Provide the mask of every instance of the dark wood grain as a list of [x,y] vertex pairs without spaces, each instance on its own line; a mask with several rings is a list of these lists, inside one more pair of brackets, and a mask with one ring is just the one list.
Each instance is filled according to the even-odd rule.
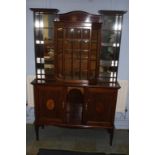
[[79,11],[74,11],[66,13],[62,14],[59,14],[59,17],[60,21],[79,22],[99,22],[100,20],[100,15],[96,15],[88,13],[89,12]]

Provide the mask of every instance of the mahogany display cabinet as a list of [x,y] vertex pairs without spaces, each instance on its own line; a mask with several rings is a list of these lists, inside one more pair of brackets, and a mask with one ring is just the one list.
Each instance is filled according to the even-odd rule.
[[119,57],[121,39],[122,25],[124,11],[109,11],[99,10],[96,15],[81,11],[74,11],[62,14],[59,14],[57,9],[47,9],[31,8],[34,16],[34,35],[35,57],[35,66],[36,78],[32,82],[34,89],[35,113],[35,121],[34,123],[36,135],[36,139],[39,140],[39,127],[47,125],[54,125],[62,127],[77,128],[103,128],[108,130],[110,134],[110,144],[112,145],[113,134],[114,130],[114,121],[117,97],[117,93],[120,86],[117,81]]

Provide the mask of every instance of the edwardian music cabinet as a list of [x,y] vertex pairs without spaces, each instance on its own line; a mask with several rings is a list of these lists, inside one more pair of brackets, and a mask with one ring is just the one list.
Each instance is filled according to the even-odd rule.
[[110,144],[112,144],[114,125],[114,120],[116,104],[118,90],[120,87],[117,81],[118,66],[120,45],[121,37],[122,23],[124,11],[106,11],[100,10],[98,15],[91,14],[83,11],[74,11],[62,14],[59,14],[57,9],[41,9],[33,8],[31,9],[34,13],[34,33],[35,55],[36,78],[32,83],[34,87],[35,113],[35,123],[34,121],[36,135],[36,139],[39,140],[39,127],[46,125],[54,125],[63,127],[80,128],[107,128],[110,134]]

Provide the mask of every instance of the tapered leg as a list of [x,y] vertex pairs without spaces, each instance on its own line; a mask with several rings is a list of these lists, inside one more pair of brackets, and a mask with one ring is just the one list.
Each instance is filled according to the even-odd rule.
[[113,138],[114,132],[114,128],[108,130],[110,135],[110,146],[112,146]]
[[44,129],[44,125],[40,126],[43,128],[41,129]]
[[35,129],[36,139],[38,142],[39,138],[39,126],[37,125],[35,125]]

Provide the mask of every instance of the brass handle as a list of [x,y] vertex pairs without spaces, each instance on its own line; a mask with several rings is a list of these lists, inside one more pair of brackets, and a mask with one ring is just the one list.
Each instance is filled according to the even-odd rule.
[[88,108],[88,104],[86,103],[85,109],[87,110]]
[[88,105],[90,101],[90,99],[88,99],[85,106],[86,111],[88,109]]

